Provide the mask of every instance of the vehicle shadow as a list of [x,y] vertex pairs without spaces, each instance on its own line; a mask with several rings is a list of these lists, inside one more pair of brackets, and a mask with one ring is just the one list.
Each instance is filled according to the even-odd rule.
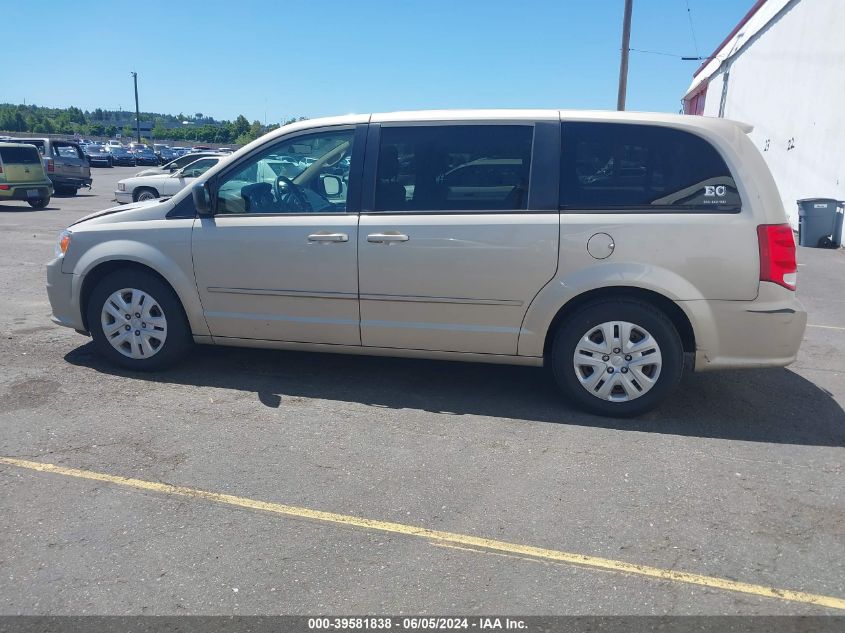
[[55,198],[68,199],[77,198],[96,197],[96,194],[90,193],[84,193],[78,192],[73,194],[69,193],[54,193],[53,197]]
[[579,412],[559,395],[548,373],[539,368],[375,357],[198,346],[185,362],[164,372],[150,374],[122,371],[101,359],[90,342],[67,353],[65,358],[69,363],[112,375],[119,375],[152,382],[232,389],[255,393],[260,402],[269,407],[279,407],[285,398],[301,397],[327,399],[398,409],[415,409],[454,415],[475,415],[642,432],[772,443],[845,447],[845,413],[829,393],[788,369],[749,370],[695,374],[687,372],[678,389],[658,410],[636,419],[625,420],[599,417]]
[[35,209],[30,206],[23,200],[19,205],[14,205],[0,204],[0,213],[19,213],[23,212],[34,213],[43,211],[60,210],[59,207],[50,205],[41,209]]

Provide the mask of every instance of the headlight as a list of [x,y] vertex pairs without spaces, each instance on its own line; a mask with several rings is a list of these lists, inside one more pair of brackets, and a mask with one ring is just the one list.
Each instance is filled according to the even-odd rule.
[[125,187],[125,183],[121,182],[119,182],[118,185],[118,190],[121,191],[125,191],[126,189]]
[[68,230],[63,230],[59,235],[55,248],[55,253],[56,257],[63,257],[66,253],[69,247],[71,241],[72,233]]

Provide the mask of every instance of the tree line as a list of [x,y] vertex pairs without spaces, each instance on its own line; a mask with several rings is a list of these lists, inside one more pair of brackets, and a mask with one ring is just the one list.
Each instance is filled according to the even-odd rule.
[[[119,133],[128,137],[134,136],[135,117],[132,112],[97,109],[89,111],[72,106],[67,108],[50,108],[33,105],[9,104],[0,104],[0,132],[26,132],[40,134],[52,134],[113,137]],[[279,123],[265,126],[256,120],[251,123],[242,114],[232,121],[224,120],[218,121],[201,113],[190,115],[181,114],[176,115],[145,112],[140,114],[140,120],[153,123],[152,136],[155,140],[192,141],[211,143],[224,143],[245,144],[278,127]],[[284,124],[306,119],[304,117],[287,119]],[[171,127],[166,124],[178,124],[178,127]]]

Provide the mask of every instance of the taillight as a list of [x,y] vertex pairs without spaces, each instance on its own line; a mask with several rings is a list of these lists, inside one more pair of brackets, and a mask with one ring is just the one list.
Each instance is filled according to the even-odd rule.
[[47,167],[47,171],[49,172],[53,172],[55,171],[55,167],[53,159],[47,159],[46,161]]
[[761,225],[757,227],[760,258],[760,281],[766,281],[778,284],[790,290],[796,290],[797,274],[796,247],[793,232],[789,224],[779,224],[777,225]]
[[4,185],[0,185],[0,190],[2,190],[7,191],[11,189],[10,185],[2,184]]

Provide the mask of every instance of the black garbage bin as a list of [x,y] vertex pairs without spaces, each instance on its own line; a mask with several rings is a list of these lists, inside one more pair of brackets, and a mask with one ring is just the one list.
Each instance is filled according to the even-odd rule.
[[804,246],[826,248],[833,248],[841,246],[843,219],[843,215],[845,202],[833,199],[821,198],[811,198],[797,201],[799,209],[799,245]]

